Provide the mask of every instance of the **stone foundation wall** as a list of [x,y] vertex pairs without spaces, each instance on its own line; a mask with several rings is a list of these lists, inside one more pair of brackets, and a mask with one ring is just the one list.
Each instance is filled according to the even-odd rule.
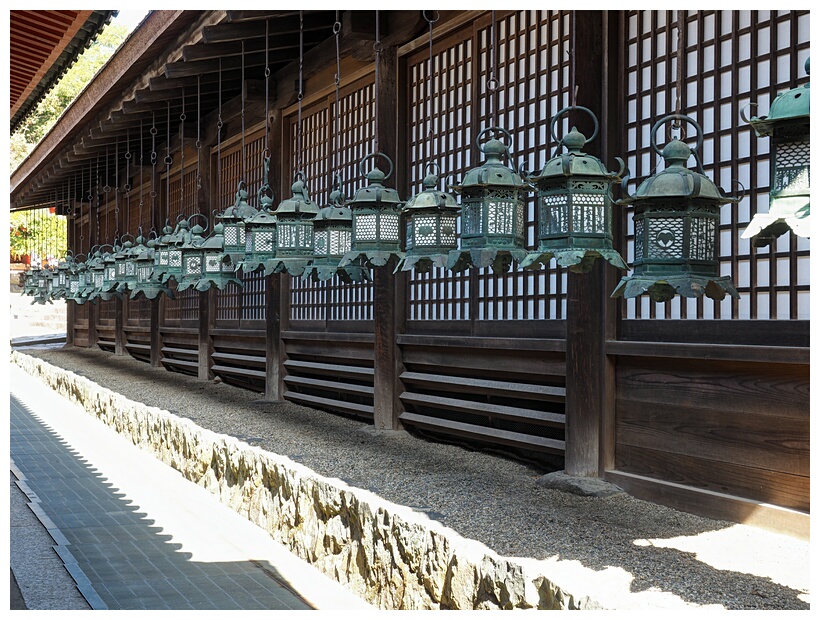
[[[603,583],[628,592],[630,576],[615,568],[595,572],[571,561],[506,558],[411,509],[393,504],[365,490],[351,487],[339,480],[323,477],[290,459],[256,448],[229,436],[217,434],[166,411],[135,402],[75,374],[16,351],[10,357],[18,365],[140,447],[177,470],[189,480],[209,490],[224,503],[265,530],[275,539],[365,600],[382,609],[599,609],[598,596],[578,596],[577,592],[600,592]],[[621,601],[634,608],[635,601]]]

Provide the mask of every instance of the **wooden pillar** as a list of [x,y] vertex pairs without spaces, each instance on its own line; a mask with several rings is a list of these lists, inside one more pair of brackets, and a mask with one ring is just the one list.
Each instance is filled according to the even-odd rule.
[[[398,367],[400,356],[396,343],[398,320],[403,317],[403,295],[398,294],[403,291],[393,273],[397,259],[393,258],[384,266],[373,269],[374,292],[374,426],[380,430],[400,430],[402,426],[398,418],[400,413]],[[396,162],[398,157],[396,145],[398,128],[397,117],[397,48],[393,46],[383,49],[379,56],[377,92],[379,107],[376,111],[378,118],[376,142],[378,149]],[[387,181],[396,182],[395,177]]]
[[216,289],[211,288],[206,291],[199,293],[199,312],[198,353],[198,380],[211,380],[213,376],[210,370],[213,348],[211,333],[215,316],[216,296]]
[[[567,273],[566,434],[565,473],[575,476],[598,476],[602,474],[600,468],[602,423],[605,418],[606,362],[604,351],[606,312],[612,304],[605,290],[605,270],[613,268],[605,261],[598,258],[593,269],[587,274]],[[604,29],[603,13],[599,11],[572,11],[571,16],[571,73],[578,88],[576,104],[588,108],[600,118],[605,99],[602,95],[603,57],[601,39]],[[597,139],[584,149],[607,163],[606,154],[601,152],[601,140]],[[577,123],[582,132],[588,121],[579,114]]]
[[151,300],[149,325],[150,341],[150,365],[153,367],[161,367],[161,362],[162,354],[161,350],[162,346],[162,341],[160,327],[160,322],[164,305],[163,296],[159,296]]
[[124,307],[127,302],[124,298],[122,299],[115,297],[115,345],[114,349],[115,355],[121,356],[126,354],[125,344],[124,321]]
[[[76,319],[76,302],[65,300],[66,310],[66,342],[64,346],[67,348],[75,346],[75,334],[74,330]],[[76,231],[76,224],[74,204],[70,204],[70,210],[72,214],[67,220],[67,248],[72,251],[74,255],[79,254],[79,248],[76,247],[77,240]]]

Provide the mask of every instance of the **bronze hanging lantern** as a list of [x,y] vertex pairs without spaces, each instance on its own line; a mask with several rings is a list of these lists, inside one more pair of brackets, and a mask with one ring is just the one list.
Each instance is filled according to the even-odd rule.
[[227,208],[222,214],[215,217],[223,224],[224,238],[224,251],[235,265],[244,259],[246,248],[246,221],[256,215],[259,211],[247,202],[248,196],[244,181],[240,181],[235,196],[235,203]]
[[[741,238],[751,238],[755,248],[768,245],[790,230],[800,237],[810,237],[810,84],[806,84],[777,95],[770,107],[768,116],[748,120],[759,137],[770,137],[770,158],[770,203],[768,213],[755,214]],[[805,64],[805,72],[809,75],[810,65],[808,58]]]
[[162,281],[162,276],[166,273],[169,263],[169,252],[173,231],[168,220],[166,220],[166,224],[163,228],[163,234],[156,239],[154,247],[154,265],[152,275],[155,279]]
[[422,184],[423,190],[408,200],[402,208],[405,224],[405,253],[397,268],[406,271],[414,269],[421,273],[426,273],[433,267],[446,268],[450,252],[458,248],[457,222],[461,210],[454,196],[448,192],[437,189],[439,181],[439,169],[437,164],[431,163],[425,168],[435,167],[435,171],[425,176]]
[[[623,159],[617,158],[621,167],[619,172],[609,172],[599,159],[582,151],[584,146],[596,138],[599,126],[597,118],[589,109],[579,106],[570,106],[561,110],[551,119],[550,132],[554,140],[559,144],[552,158],[547,162],[539,173],[527,175],[526,180],[538,188],[538,249],[528,255],[522,263],[523,268],[532,269],[547,265],[553,256],[559,265],[577,273],[586,273],[591,270],[596,259],[603,258],[620,269],[628,269],[626,263],[612,245],[612,214],[611,185],[619,181],[626,169]],[[594,121],[593,135],[588,140],[575,126],[560,140],[555,132],[556,123],[565,115],[574,110],[580,110],[588,113]],[[568,151],[561,154],[562,147]]]
[[[359,189],[348,203],[352,216],[351,250],[344,255],[340,264],[342,267],[362,259],[367,266],[376,267],[385,265],[393,255],[400,260],[404,257],[400,245],[400,227],[402,203],[396,190],[384,186],[384,182],[393,174],[393,162],[386,154],[379,152],[366,156],[359,164],[360,173],[367,179],[367,186]],[[390,166],[386,175],[377,166],[365,175],[364,168],[365,161],[382,156]]]
[[358,264],[354,263],[340,266],[341,259],[351,250],[353,218],[351,210],[346,204],[341,189],[341,179],[336,174],[327,205],[318,212],[313,221],[313,259],[303,277],[309,277],[316,281],[324,281],[336,275],[345,283],[358,282],[369,279],[367,272]]
[[157,248],[157,239],[153,238],[149,238],[142,250],[134,259],[136,270],[136,282],[133,287],[130,294],[130,299],[136,299],[143,297],[148,300],[152,300],[163,294],[167,295],[171,300],[175,298],[172,290],[166,285],[161,282],[161,278],[155,271],[155,264]]
[[526,201],[531,188],[517,172],[503,163],[502,158],[510,155],[509,146],[494,137],[481,146],[479,141],[489,131],[501,132],[512,143],[512,136],[504,128],[488,127],[481,131],[476,139],[476,146],[487,157],[484,164],[467,172],[461,184],[453,187],[454,191],[461,196],[461,248],[450,252],[447,267],[455,272],[463,271],[472,265],[479,268],[491,267],[495,273],[508,272],[513,261],[519,263],[526,258],[525,239]]
[[[651,147],[665,162],[665,169],[645,180],[638,188],[634,196],[629,196],[626,187],[627,177],[622,182],[625,198],[616,202],[620,205],[634,205],[635,245],[634,274],[623,278],[611,296],[631,298],[646,292],[654,302],[667,302],[677,294],[692,298],[704,296],[721,301],[728,292],[733,298],[740,298],[729,276],[720,276],[717,245],[721,206],[740,200],[729,196],[705,175],[697,155],[703,140],[701,127],[692,119],[682,114],[671,114],[656,122],[650,133]],[[657,130],[670,120],[687,122],[696,129],[697,143],[694,149],[679,139],[672,139],[661,152],[655,140]],[[686,163],[692,155],[696,159],[698,171],[689,170]]]
[[299,171],[292,186],[293,196],[281,202],[273,214],[276,219],[276,255],[273,261],[275,273],[284,271],[294,276],[301,276],[313,257],[313,220],[319,212],[318,206],[308,197],[304,174]]
[[268,183],[268,177],[270,157],[264,157],[263,183],[259,190],[259,210],[244,222],[245,230],[244,235],[246,242],[244,258],[238,263],[237,268],[245,273],[251,273],[263,267],[265,276],[271,275],[275,266],[276,250],[276,232],[277,220],[272,211],[273,199],[272,191]]
[[242,281],[235,276],[236,267],[224,247],[224,228],[222,223],[218,222],[214,227],[212,234],[200,245],[201,261],[201,271],[199,280],[193,285],[196,290],[203,292],[211,288],[223,290],[230,284],[236,285],[240,288],[244,286]]
[[[204,227],[199,224],[194,224],[190,229],[190,237],[178,248],[181,256],[181,276],[177,279],[177,291],[183,291],[195,285],[201,277],[203,266],[203,259],[201,247],[205,240],[202,235],[205,231]],[[197,214],[190,217],[187,223],[190,224],[190,219],[197,216],[207,219],[203,215]]]
[[181,247],[191,239],[191,232],[188,220],[180,214],[178,222],[173,232],[167,237],[168,249],[168,263],[161,277],[163,283],[168,282],[169,279],[174,279],[178,284],[183,276],[182,254]]

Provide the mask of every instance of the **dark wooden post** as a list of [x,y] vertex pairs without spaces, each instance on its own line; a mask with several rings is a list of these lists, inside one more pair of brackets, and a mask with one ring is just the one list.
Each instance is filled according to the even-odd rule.
[[[65,348],[73,347],[75,342],[75,335],[74,330],[76,319],[76,303],[72,301],[66,301],[66,339]],[[81,249],[76,247],[77,240],[76,233],[76,220],[74,214],[76,211],[73,201],[69,208],[72,214],[67,220],[67,248],[71,250],[74,255],[78,254]]]
[[199,364],[198,369],[198,380],[208,380],[213,378],[210,368],[213,349],[211,334],[215,317],[216,295],[216,289],[211,288],[206,291],[199,293],[199,307],[198,360]]
[[124,307],[127,302],[126,300],[115,297],[115,344],[114,351],[115,355],[121,356],[126,354],[125,344],[124,323]]
[[164,300],[161,296],[151,301],[150,312],[150,365],[153,367],[160,367],[162,355],[161,351],[162,345],[162,341],[160,327],[160,319],[162,315],[162,310],[164,306]]
[[[606,281],[605,270],[612,268],[603,259],[599,259],[590,273],[584,274],[567,273],[566,430],[565,473],[575,476],[598,476],[604,473],[600,470],[602,421],[606,418],[605,401],[606,383],[605,332],[604,327],[608,308],[612,305],[605,290]],[[603,13],[599,11],[573,11],[571,15],[571,71],[578,89],[576,104],[590,108],[599,118],[605,101],[602,92],[603,57],[601,39],[604,29]],[[598,155],[606,163],[608,158],[600,149],[602,140],[596,139],[586,151]]]
[[[400,359],[396,344],[397,321],[399,309],[397,304],[399,288],[393,272],[396,259],[391,259],[386,266],[373,269],[374,290],[374,426],[380,430],[400,430],[402,426],[398,418],[401,411],[398,405],[398,368],[397,363]],[[376,111],[378,118],[376,142],[378,149],[397,161],[397,126],[396,118],[397,104],[397,48],[392,46],[382,50],[378,57],[379,81],[375,85],[379,107]]]

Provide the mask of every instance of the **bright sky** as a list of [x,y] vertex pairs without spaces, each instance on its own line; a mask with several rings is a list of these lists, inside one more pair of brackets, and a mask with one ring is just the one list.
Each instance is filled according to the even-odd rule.
[[137,10],[120,10],[116,18],[112,19],[111,23],[115,23],[123,25],[127,27],[130,33],[144,18],[149,11],[145,9],[139,9]]

